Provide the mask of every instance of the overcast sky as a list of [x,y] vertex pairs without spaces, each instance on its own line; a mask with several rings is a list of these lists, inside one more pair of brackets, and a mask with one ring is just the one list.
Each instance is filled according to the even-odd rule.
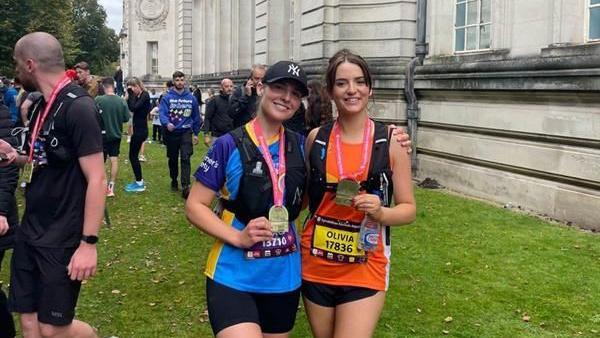
[[107,14],[107,24],[110,28],[114,29],[117,34],[119,33],[122,25],[122,0],[98,0],[98,3],[103,6]]

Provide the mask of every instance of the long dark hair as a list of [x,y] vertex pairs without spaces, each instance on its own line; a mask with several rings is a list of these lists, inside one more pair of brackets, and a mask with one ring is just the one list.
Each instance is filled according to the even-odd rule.
[[308,103],[305,115],[306,126],[308,130],[310,130],[325,124],[328,122],[332,121],[333,117],[330,97],[329,96],[326,90],[322,85],[321,81],[315,80],[308,81],[309,94],[307,98],[307,103]]
[[370,90],[372,87],[372,76],[367,63],[360,55],[354,53],[347,49],[341,49],[332,56],[329,60],[328,66],[326,71],[325,80],[327,87],[328,93],[332,93],[334,87],[336,76],[336,71],[340,64],[347,62],[354,64],[360,67],[363,73],[367,86]]

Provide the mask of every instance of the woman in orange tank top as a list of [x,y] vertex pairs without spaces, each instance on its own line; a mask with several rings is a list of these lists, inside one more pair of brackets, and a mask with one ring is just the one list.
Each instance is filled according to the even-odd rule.
[[[311,207],[312,216],[306,225],[301,239],[302,257],[303,298],[314,337],[371,337],[383,308],[388,279],[390,251],[388,226],[410,223],[415,219],[416,209],[412,189],[410,160],[407,153],[398,142],[388,142],[384,126],[369,119],[367,108],[369,98],[372,94],[372,78],[367,64],[363,58],[346,50],[341,50],[330,59],[326,75],[327,90],[337,106],[338,118],[332,125],[312,130],[307,139],[306,151],[308,155],[311,175],[321,166],[321,195],[317,194],[318,207]],[[393,195],[394,207],[387,205],[391,197],[386,199],[388,190]],[[316,187],[312,180],[309,189]]]

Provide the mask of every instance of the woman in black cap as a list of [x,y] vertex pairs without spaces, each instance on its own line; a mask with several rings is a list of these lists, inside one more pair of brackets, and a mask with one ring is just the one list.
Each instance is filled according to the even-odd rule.
[[[303,150],[305,138],[283,127],[282,123],[293,115],[300,106],[302,97],[308,95],[306,75],[299,65],[288,61],[280,61],[269,68],[256,90],[261,97],[255,118],[243,126],[217,139],[194,175],[196,179],[186,203],[186,214],[192,224],[217,239],[205,265],[206,293],[210,321],[214,334],[220,337],[262,337],[268,333],[286,338],[294,325],[299,299],[301,281],[299,239],[294,223],[301,209],[306,173]],[[211,201],[218,196],[220,200],[216,212],[211,211]]]

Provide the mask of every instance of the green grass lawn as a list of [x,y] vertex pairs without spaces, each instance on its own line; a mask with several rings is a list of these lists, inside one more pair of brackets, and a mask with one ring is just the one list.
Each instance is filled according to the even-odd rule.
[[[416,223],[392,229],[393,252],[390,285],[385,308],[374,337],[420,337],[443,336],[466,337],[600,337],[600,236],[548,222],[442,192],[416,189],[418,214]],[[142,163],[148,191],[138,194],[126,194],[122,187],[134,177],[129,164],[125,163],[128,145],[123,141],[120,178],[116,188],[117,196],[108,202],[113,227],[103,229],[100,234],[98,275],[84,285],[79,301],[78,317],[98,328],[102,336],[135,337],[210,337],[211,332],[206,311],[204,295],[205,278],[202,273],[207,255],[213,240],[187,223],[183,210],[183,198],[170,190],[164,147],[155,143],[145,145],[148,162]],[[300,309],[293,337],[309,337],[310,333],[304,312]],[[193,159],[192,173],[201,160],[206,148],[197,145]],[[5,259],[0,280],[8,281],[9,259]]]

